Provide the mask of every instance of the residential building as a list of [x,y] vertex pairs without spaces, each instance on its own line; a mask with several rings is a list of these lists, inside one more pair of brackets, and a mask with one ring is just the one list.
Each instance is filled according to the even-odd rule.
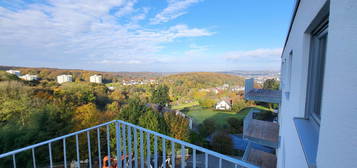
[[57,82],[61,84],[67,82],[72,82],[73,78],[72,79],[72,75],[59,75],[61,76],[57,76]]
[[5,72],[18,76],[18,78],[21,74],[19,70],[8,70]]
[[94,76],[90,76],[90,82],[93,83],[102,83],[102,76],[100,75],[92,75]]
[[37,80],[38,79],[37,75],[33,75],[27,74],[19,77],[21,78],[21,79],[29,81]]
[[[278,118],[278,123],[257,121],[248,115],[245,122],[244,134],[254,142],[269,145],[276,149],[277,168],[324,168],[357,167],[357,123],[357,105],[355,101],[357,86],[357,56],[357,1],[347,0],[297,0],[293,16],[282,54],[281,77],[281,91],[254,89],[254,80],[246,80],[246,99],[251,100],[279,103]],[[260,151],[261,163],[269,157]],[[242,159],[249,162],[249,156],[245,154],[247,159]],[[270,159],[275,161],[274,156]],[[271,139],[276,141],[267,141]],[[256,149],[253,153],[257,153]]]
[[222,100],[220,101],[216,104],[215,109],[220,110],[231,110],[232,106],[232,104],[231,100]]

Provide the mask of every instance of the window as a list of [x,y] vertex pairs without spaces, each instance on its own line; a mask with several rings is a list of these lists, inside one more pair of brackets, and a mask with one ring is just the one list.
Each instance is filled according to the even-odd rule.
[[309,59],[308,72],[307,90],[306,99],[306,117],[314,121],[319,125],[321,116],[321,106],[323,86],[325,58],[328,34],[328,22],[326,21],[318,27],[312,34],[311,42],[311,46]]

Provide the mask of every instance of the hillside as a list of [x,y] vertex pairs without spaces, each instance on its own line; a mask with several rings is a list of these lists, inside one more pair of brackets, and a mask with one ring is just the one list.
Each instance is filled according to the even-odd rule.
[[49,80],[55,80],[56,76],[63,74],[69,74],[73,75],[74,80],[89,80],[89,76],[96,74],[100,74],[103,75],[103,80],[105,83],[112,82],[116,82],[124,80],[139,79],[148,79],[161,77],[164,73],[150,72],[108,72],[94,71],[88,70],[72,69],[68,69],[46,68],[36,68],[26,67],[4,66],[0,66],[0,70],[6,70],[13,69],[20,70],[22,75],[23,74],[34,74],[38,75],[39,78]]

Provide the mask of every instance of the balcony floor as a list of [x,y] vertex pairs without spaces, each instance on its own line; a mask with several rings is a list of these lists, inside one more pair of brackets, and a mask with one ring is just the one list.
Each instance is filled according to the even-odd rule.
[[[260,120],[252,119],[249,124],[248,129],[244,133],[244,137],[263,145],[266,145],[271,147],[276,148],[279,140],[279,125],[276,123],[265,121]],[[265,143],[259,143],[261,142],[267,142]]]
[[276,168],[276,165],[277,159],[275,155],[270,153],[265,152],[255,149],[251,148],[248,157],[246,161],[250,162],[251,163],[261,167],[262,168]]

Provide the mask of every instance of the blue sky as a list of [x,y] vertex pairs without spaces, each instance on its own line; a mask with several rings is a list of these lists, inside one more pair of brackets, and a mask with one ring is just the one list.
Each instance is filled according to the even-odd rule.
[[105,71],[147,71],[170,72],[197,71],[257,70],[280,70],[280,55],[284,42],[293,8],[293,0],[275,0],[271,1],[261,0],[104,0],[0,0],[0,65],[6,65],[86,69]]

